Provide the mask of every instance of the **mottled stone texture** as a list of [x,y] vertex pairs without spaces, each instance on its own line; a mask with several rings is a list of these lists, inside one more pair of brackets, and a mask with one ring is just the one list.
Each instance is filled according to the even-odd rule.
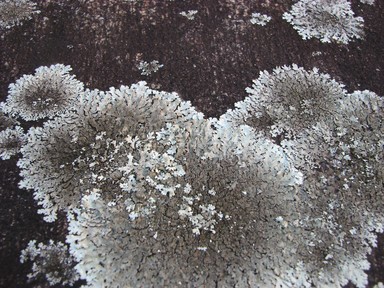
[[[152,88],[168,91],[176,91],[185,100],[190,100],[195,107],[207,116],[219,116],[247,95],[245,91],[262,70],[272,71],[275,67],[294,63],[307,69],[316,67],[347,86],[350,91],[367,89],[384,96],[384,59],[381,55],[384,48],[384,0],[376,0],[374,5],[363,4],[356,0],[351,1],[355,14],[364,18],[365,38],[346,45],[321,43],[318,39],[304,41],[290,25],[280,17],[288,11],[294,1],[276,0],[221,0],[217,1],[201,0],[142,0],[134,1],[112,0],[36,0],[36,7],[42,12],[12,28],[0,30],[0,98],[5,101],[9,84],[14,82],[24,74],[32,74],[37,67],[59,63],[72,66],[74,75],[89,88],[105,89],[123,84],[128,85],[144,79]],[[43,283],[27,283],[26,275],[31,267],[19,264],[20,251],[26,247],[31,238],[44,243],[50,238],[63,242],[67,232],[64,218],[61,214],[55,225],[44,222],[36,212],[37,206],[30,192],[18,189],[19,173],[16,163],[17,159],[0,161],[0,287],[48,287]],[[372,266],[369,275],[370,285],[384,280],[383,236],[379,236],[378,247],[369,258]],[[149,61],[157,60],[164,67],[149,76],[142,75],[137,66],[141,61]],[[249,21],[253,12],[267,14],[273,18],[265,27],[254,25]],[[181,16],[181,11],[198,10],[193,21]]]

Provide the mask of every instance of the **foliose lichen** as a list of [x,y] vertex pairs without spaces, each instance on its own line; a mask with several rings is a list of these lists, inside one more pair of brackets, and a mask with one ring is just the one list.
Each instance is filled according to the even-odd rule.
[[31,1],[27,0],[3,0],[0,4],[0,28],[10,28],[16,25],[20,25],[23,21],[31,19],[33,14],[40,13],[40,11],[36,8],[36,4]]
[[24,75],[13,83],[9,85],[9,90],[7,98],[2,108],[4,112],[15,117],[20,117],[24,120],[29,121],[33,121],[45,118],[51,118],[56,115],[69,109],[83,90],[84,85],[80,81],[76,80],[74,76],[68,73],[73,69],[69,66],[61,64],[44,66],[37,68],[34,75]]
[[32,269],[32,273],[28,274],[29,281],[36,280],[41,277],[45,278],[51,287],[58,284],[65,285],[72,285],[79,279],[79,275],[74,268],[76,263],[72,255],[69,254],[67,245],[61,242],[54,242],[53,240],[49,240],[48,244],[40,243],[36,244],[37,240],[31,240],[26,248],[22,250],[20,258],[21,263],[33,262]]
[[207,119],[176,94],[151,89],[143,82],[106,91],[87,90],[80,93],[69,110],[55,115],[42,126],[29,128],[26,142],[19,142],[22,156],[18,163],[21,176],[20,187],[32,190],[46,221],[55,222],[59,210],[67,213],[69,232],[66,239],[72,259],[61,274],[57,274],[50,263],[62,268],[68,256],[63,243],[36,246],[33,240],[22,254],[21,261],[35,261],[30,279],[44,274],[51,284],[70,284],[71,275],[80,275],[88,287],[185,286],[221,286],[341,287],[351,280],[358,288],[366,286],[368,264],[367,255],[376,244],[376,233],[384,231],[383,157],[383,118],[384,106],[382,98],[370,91],[347,92],[342,85],[316,69],[308,70],[293,65],[276,68],[271,74],[265,70],[247,91],[250,95],[218,119]]
[[292,6],[290,11],[283,14],[283,19],[290,23],[304,40],[316,38],[325,43],[335,42],[340,43],[347,44],[354,39],[362,39],[364,36],[364,29],[363,31],[364,20],[361,16],[356,17],[351,7],[351,3],[346,0],[300,0]]

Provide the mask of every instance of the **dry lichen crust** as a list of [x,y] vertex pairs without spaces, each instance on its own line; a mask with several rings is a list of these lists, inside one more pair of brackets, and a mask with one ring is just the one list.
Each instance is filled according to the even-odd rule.
[[[71,246],[71,252],[79,262],[77,269],[82,277],[87,280],[89,287],[138,287],[174,286],[193,287],[204,285],[226,287],[275,283],[279,277],[273,272],[274,268],[284,271],[293,264],[280,257],[288,252],[289,243],[288,234],[284,231],[286,222],[296,218],[295,197],[297,174],[291,172],[283,152],[268,140],[261,138],[255,138],[252,130],[244,126],[241,135],[234,135],[236,139],[245,139],[243,149],[251,151],[251,147],[259,147],[258,151],[242,155],[235,142],[218,144],[208,155],[202,157],[190,152],[181,163],[185,174],[173,178],[173,185],[177,188],[173,196],[162,194],[162,187],[141,186],[145,195],[152,195],[133,204],[144,206],[154,204],[151,210],[131,218],[126,208],[126,203],[119,202],[109,203],[103,200],[100,193],[92,193],[82,198],[82,208],[74,215],[70,216],[69,233],[67,240]],[[292,174],[288,177],[279,174],[271,175],[275,172],[280,174],[282,170]]]
[[37,68],[34,75],[25,75],[13,83],[9,85],[9,94],[3,107],[3,111],[11,115],[20,117],[27,121],[32,121],[44,118],[51,118],[59,113],[63,112],[70,108],[84,88],[83,83],[75,79],[75,77],[69,74],[72,68],[61,64],[48,66],[44,66]]
[[328,43],[333,42],[337,42],[347,44],[354,38],[359,39],[363,38],[364,34],[363,25],[364,21],[362,17],[354,17],[354,13],[351,8],[351,3],[346,0],[301,0],[293,5],[290,11],[283,14],[283,18],[291,24],[304,40],[312,38],[318,38],[322,42]]
[[80,201],[81,195],[93,189],[101,189],[108,192],[111,198],[120,190],[119,181],[123,174],[119,170],[127,161],[126,151],[131,147],[124,144],[126,137],[143,139],[151,132],[156,132],[165,126],[167,122],[174,122],[183,125],[194,119],[202,119],[202,116],[193,109],[188,102],[184,102],[174,93],[159,92],[149,89],[143,81],[130,87],[123,86],[119,89],[112,89],[108,92],[92,91],[86,91],[79,99],[73,111],[62,114],[54,119],[45,123],[43,128],[31,128],[28,133],[28,142],[22,149],[22,158],[18,163],[23,178],[20,183],[20,187],[34,190],[35,199],[44,207],[39,212],[46,215],[45,220],[54,221],[58,209],[66,210],[77,206]]
[[235,126],[246,124],[258,130],[263,129],[275,136],[284,132],[290,135],[295,135],[303,129],[310,127],[320,121],[328,118],[332,119],[336,113],[338,108],[338,103],[346,94],[342,84],[338,83],[327,74],[321,73],[315,68],[309,71],[295,65],[274,68],[273,73],[265,71],[260,72],[260,76],[256,79],[251,87],[245,90],[250,94],[245,100],[235,104],[236,108],[232,110],[228,110],[221,118],[221,120]]

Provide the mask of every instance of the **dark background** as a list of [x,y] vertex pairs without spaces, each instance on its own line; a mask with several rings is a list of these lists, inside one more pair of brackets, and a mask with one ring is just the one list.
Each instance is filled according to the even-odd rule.
[[[352,42],[348,45],[324,44],[315,39],[304,41],[290,25],[280,17],[289,9],[294,1],[286,0],[187,0],[140,0],[136,3],[122,0],[58,0],[37,0],[38,8],[41,12],[20,26],[0,30],[0,95],[2,102],[6,97],[9,84],[14,82],[24,74],[33,74],[36,67],[60,63],[72,66],[74,75],[89,88],[107,89],[112,86],[129,85],[141,80],[147,81],[151,87],[162,90],[178,92],[183,100],[190,100],[194,106],[208,117],[218,117],[246,96],[245,88],[250,86],[262,70],[270,71],[277,66],[295,64],[310,69],[316,67],[346,85],[348,91],[367,89],[384,96],[384,0],[377,0],[373,6],[352,1],[353,11],[365,20],[365,39]],[[19,264],[20,252],[32,238],[46,243],[50,239],[65,241],[66,225],[64,214],[55,224],[45,223],[37,212],[38,208],[33,199],[32,192],[18,189],[19,173],[15,158],[0,163],[0,287],[48,287],[44,281],[27,282],[26,275],[30,272],[31,264]],[[379,238],[379,246],[369,258],[372,266],[369,272],[370,287],[380,281],[384,282],[384,238],[382,234]],[[164,65],[159,71],[148,76],[142,76],[136,66],[141,61],[157,60]],[[249,21],[253,12],[267,13],[273,19],[265,26],[252,25]],[[178,13],[189,10],[199,10],[194,20],[190,21]]]

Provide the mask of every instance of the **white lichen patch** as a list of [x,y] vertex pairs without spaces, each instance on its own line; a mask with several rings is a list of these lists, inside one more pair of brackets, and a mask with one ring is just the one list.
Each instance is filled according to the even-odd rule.
[[141,71],[141,75],[148,76],[156,72],[161,68],[164,66],[158,62],[160,61],[154,60],[150,62],[142,61],[141,60],[137,66],[137,68]]
[[335,42],[347,44],[355,38],[358,39],[362,39],[364,35],[363,26],[364,22],[363,18],[354,16],[350,2],[346,0],[300,0],[292,6],[290,11],[283,14],[283,18],[293,26],[304,40],[312,38],[316,38],[325,43]]
[[137,139],[132,139],[129,135],[126,139],[128,145],[134,146],[134,150],[130,151],[126,157],[126,164],[118,169],[123,173],[124,179],[121,181],[120,188],[129,194],[126,204],[130,219],[135,220],[140,217],[144,217],[153,214],[159,204],[159,198],[172,198],[182,189],[181,185],[177,183],[177,178],[184,176],[185,172],[183,167],[174,156],[179,147],[171,138],[178,137],[175,133],[180,133],[185,132],[181,127],[168,124],[165,128],[155,134],[153,133],[148,134],[146,138],[141,140]]
[[189,20],[193,20],[195,19],[195,15],[199,12],[196,10],[189,10],[187,11],[183,11],[179,13],[180,15],[185,17]]
[[2,0],[0,3],[0,28],[10,28],[16,25],[20,25],[24,21],[31,19],[33,14],[40,13],[40,11],[36,8],[36,4],[31,1],[27,0]]
[[211,204],[206,204],[196,205],[198,209],[193,209],[195,202],[201,200],[202,194],[189,197],[183,196],[183,201],[178,212],[181,219],[188,219],[192,225],[192,232],[196,235],[200,235],[202,230],[208,231],[216,234],[215,227],[218,222],[223,219],[223,213],[217,211],[215,206]]
[[51,286],[59,284],[64,285],[72,285],[79,279],[79,275],[74,268],[76,263],[72,255],[69,254],[68,247],[64,244],[60,242],[55,243],[54,241],[50,240],[48,244],[40,243],[36,244],[36,240],[31,240],[28,244],[27,248],[21,251],[20,262],[25,263],[30,261],[33,262],[32,273],[28,274],[28,279],[31,281],[39,279],[39,277],[44,277],[49,284]]
[[265,26],[271,19],[271,17],[265,14],[261,14],[261,13],[256,12],[251,14],[252,18],[250,20],[251,23],[254,24],[262,26]]
[[74,78],[74,76],[69,74],[71,67],[60,64],[48,66],[44,66],[37,68],[34,75],[25,75],[17,80],[16,82],[9,85],[9,93],[2,111],[16,117],[20,117],[27,121],[33,121],[45,118],[51,118],[56,115],[69,109],[83,90],[83,84]]

